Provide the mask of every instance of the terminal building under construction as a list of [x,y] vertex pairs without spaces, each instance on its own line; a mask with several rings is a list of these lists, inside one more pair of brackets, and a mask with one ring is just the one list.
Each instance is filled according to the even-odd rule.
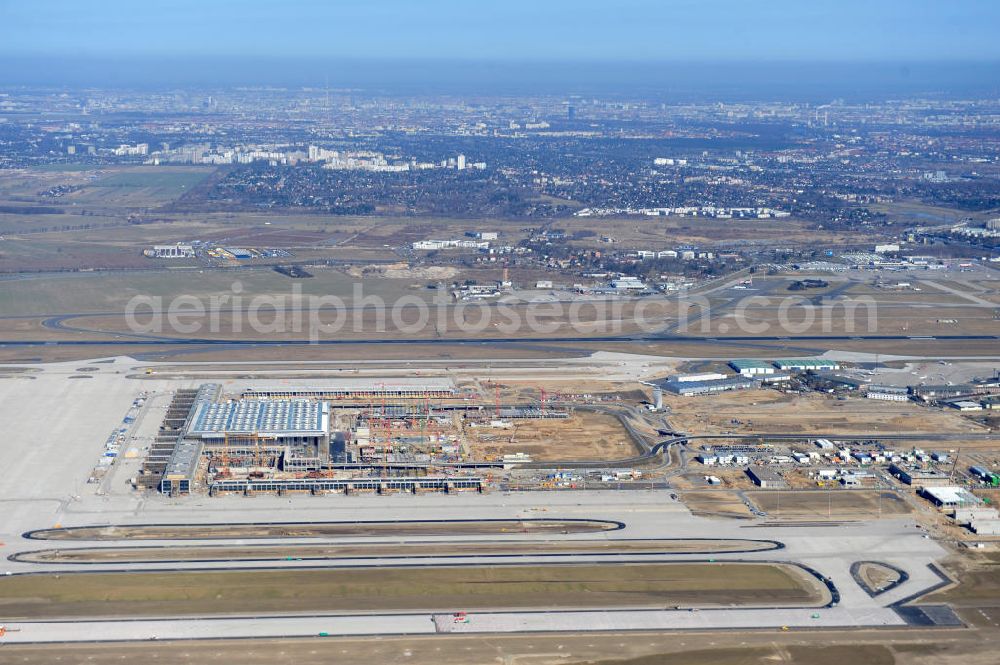
[[187,430],[187,436],[215,446],[237,443],[241,446],[254,446],[254,454],[261,445],[274,455],[290,449],[298,456],[327,458],[329,454],[329,406],[327,402],[301,399],[283,400],[259,400],[243,399],[235,401],[199,403],[195,406]]
[[302,398],[337,401],[352,400],[449,398],[456,395],[455,385],[449,380],[435,380],[431,379],[411,380],[396,378],[389,382],[353,378],[338,380],[336,384],[324,386],[288,386],[249,388],[243,392],[243,397],[251,399],[289,399]]
[[[334,432],[330,400],[368,402],[368,410],[353,417],[369,431],[377,431],[373,423],[411,417],[431,397],[446,399],[457,395],[452,381],[399,381],[392,383],[350,379],[329,386],[313,387],[248,388],[236,399],[225,399],[218,383],[177,391],[140,475],[142,487],[156,487],[168,495],[192,493],[199,478],[204,478],[210,493],[273,491],[281,493],[292,491],[452,491],[481,488],[478,479],[458,476],[443,478],[421,477],[340,478],[333,475],[365,471],[344,454],[345,438],[350,438],[350,425]],[[421,471],[420,464],[404,464],[392,451],[391,424],[381,443],[383,473],[398,470]],[[425,418],[439,417],[427,402]],[[511,409],[503,409],[508,417],[522,415]],[[358,406],[344,404],[350,414]],[[207,472],[202,462],[208,460]]]

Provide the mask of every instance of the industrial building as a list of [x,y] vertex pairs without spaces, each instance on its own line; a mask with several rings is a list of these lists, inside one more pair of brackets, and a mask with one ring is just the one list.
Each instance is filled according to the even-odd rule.
[[978,535],[982,535],[995,536],[1000,535],[1000,520],[996,519],[977,519],[971,521],[968,525],[969,529]]
[[758,386],[754,381],[744,377],[733,376],[719,379],[695,380],[684,380],[670,379],[661,383],[663,389],[682,396],[690,396],[708,394],[736,390],[744,390]]
[[951,484],[951,477],[947,474],[936,470],[916,469],[908,469],[894,463],[889,468],[889,472],[898,478],[904,483],[908,485],[917,485],[923,487],[942,487]]
[[636,277],[622,277],[610,281],[610,288],[623,291],[635,291],[644,290],[648,288],[647,284],[646,284]]
[[972,475],[985,484],[994,487],[1000,486],[1000,475],[996,474],[981,466],[972,466],[969,470]]
[[994,508],[985,507],[977,505],[956,508],[953,516],[956,523],[965,525],[975,521],[993,521],[1000,520],[1000,513]]
[[770,363],[764,361],[752,359],[737,359],[729,362],[729,366],[743,376],[749,377],[763,375],[771,375],[775,373],[775,367]]
[[958,508],[962,507],[975,506],[981,504],[980,500],[965,488],[954,486],[939,486],[937,487],[925,487],[920,490],[920,494],[936,506],[940,508]]
[[783,359],[775,360],[774,364],[779,370],[803,371],[836,370],[840,370],[840,364],[835,361],[817,358],[806,358],[802,359]]
[[745,472],[752,482],[758,486],[765,489],[785,488],[788,485],[779,472],[768,468],[760,468],[748,467]]
[[726,379],[731,377],[730,375],[714,372],[706,372],[706,373],[675,375],[668,377],[668,380],[679,383],[692,382],[700,382]]
[[876,385],[874,384],[869,386],[865,394],[866,398],[878,400],[904,402],[909,400],[909,392],[908,388],[904,387],[884,385]]
[[958,384],[954,385],[925,385],[913,386],[911,389],[911,394],[924,401],[934,401],[960,397],[975,394],[979,391],[979,388],[970,384]]
[[191,258],[195,256],[195,251],[192,245],[179,243],[171,245],[155,245],[150,249],[144,250],[144,254],[148,257],[157,258]]

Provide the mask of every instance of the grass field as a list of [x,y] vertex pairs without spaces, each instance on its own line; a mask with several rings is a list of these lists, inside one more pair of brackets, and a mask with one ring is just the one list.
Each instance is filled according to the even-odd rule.
[[672,605],[816,605],[826,602],[829,592],[806,572],[784,563],[705,563],[581,565],[535,565],[353,569],[98,573],[16,576],[0,579],[0,613],[7,619],[16,618],[230,614],[244,607],[256,612],[453,610],[565,607],[660,607]]
[[[234,271],[204,271],[197,269],[158,270],[126,273],[71,273],[34,276],[27,279],[0,282],[0,311],[7,315],[67,313],[123,312],[130,299],[137,295],[163,298],[163,308],[168,307],[172,297],[181,295],[197,297],[209,308],[212,296],[233,296],[242,294],[244,307],[249,306],[251,297],[258,295],[278,297],[279,306],[292,305],[293,287],[301,289],[301,294],[320,296],[335,295],[350,303],[354,294],[354,279],[337,270],[315,270],[313,279],[292,281],[267,267]],[[362,296],[377,296],[391,304],[396,298],[411,292],[407,283],[396,280],[367,280],[363,286]],[[107,321],[95,321],[90,323],[114,329],[123,327],[119,316]],[[220,312],[232,307],[232,300],[221,301]],[[430,299],[432,294],[422,292],[417,294]]]
[[[408,663],[412,665],[481,665],[488,662],[515,665],[704,665],[840,665],[845,662],[872,665],[963,663],[977,665],[989,663],[970,654],[968,647],[955,649],[954,641],[977,642],[973,635],[931,636],[938,645],[905,634],[855,636],[855,632],[828,633],[810,638],[800,634],[784,635],[763,631],[733,634],[623,633],[600,635],[516,635],[405,637],[288,639],[53,645],[4,645],[3,652],[10,662],[31,665],[58,663],[65,665],[103,665],[136,662],[240,663],[246,665],[272,665],[279,662],[292,662],[298,665],[327,665],[332,662],[355,663]],[[914,660],[909,658],[932,657],[947,649],[963,659],[954,661]]]
[[876,593],[884,589],[889,585],[895,583],[900,579],[900,575],[898,571],[882,564],[871,562],[862,562],[858,568],[858,575],[870,593]]
[[118,172],[96,181],[90,186],[94,187],[165,188],[183,189],[194,185],[203,180],[211,171],[204,169],[180,169],[165,167],[164,168],[142,169],[140,168]]
[[110,174],[92,181],[80,191],[64,197],[68,202],[91,206],[138,207],[153,206],[173,201],[204,180],[214,171],[210,168],[199,167],[158,166],[140,166],[116,169]]
[[200,546],[79,548],[32,551],[15,555],[18,561],[72,563],[128,563],[174,561],[211,561],[308,559],[333,559],[390,556],[479,555],[485,554],[504,555],[563,553],[660,553],[699,554],[770,550],[776,547],[772,542],[749,540],[698,540],[678,539],[668,540],[487,542],[386,544],[376,543],[345,545],[225,546]]

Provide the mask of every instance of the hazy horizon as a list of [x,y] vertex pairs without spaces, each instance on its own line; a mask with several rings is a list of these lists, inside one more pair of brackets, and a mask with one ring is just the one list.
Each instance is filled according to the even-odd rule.
[[774,61],[895,61],[1000,59],[1000,45],[994,36],[1000,21],[1000,6],[987,0],[940,2],[936,0],[842,0],[832,3],[779,0],[751,3],[740,0],[619,0],[613,3],[600,0],[508,0],[502,3],[471,3],[460,0],[372,0],[363,3],[304,0],[276,3],[265,0],[163,0],[141,4],[125,0],[104,0],[99,3],[64,0],[6,0],[0,4],[0,54],[138,58],[179,53],[201,56],[288,56],[306,58],[435,58],[505,61],[739,61],[744,59]]
[[377,94],[603,94],[673,99],[777,99],[793,101],[827,101],[834,98],[879,99],[900,95],[994,95],[1000,93],[1000,60],[960,62],[732,62],[665,61],[628,62],[592,61],[573,63],[554,61],[515,62],[505,61],[426,59],[342,59],[287,57],[206,57],[80,58],[0,55],[0,86],[55,88],[117,87],[139,89],[265,87],[348,89]]
[[916,94],[995,94],[1000,86],[1000,42],[994,35],[1000,20],[1000,5],[982,0],[943,3],[932,0],[842,0],[835,4],[780,0],[753,4],[738,0],[623,0],[613,3],[596,0],[509,0],[503,3],[471,3],[460,0],[374,0],[364,3],[305,0],[277,3],[261,0],[165,0],[149,3],[109,0],[98,3],[67,0],[0,1],[0,85],[70,87],[218,87],[251,86],[355,88],[378,93],[424,94],[612,94],[675,98],[703,97],[806,100],[846,97],[863,99]]

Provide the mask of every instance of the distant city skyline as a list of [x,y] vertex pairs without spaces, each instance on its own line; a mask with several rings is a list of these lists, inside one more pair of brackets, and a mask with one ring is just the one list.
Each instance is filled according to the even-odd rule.
[[510,62],[527,61],[634,61],[919,62],[999,59],[1000,4],[989,0],[841,0],[837,2],[710,0],[657,1],[653,0],[510,0],[490,3],[461,0],[371,0],[364,2],[233,0],[166,0],[140,3],[128,0],[1,0],[0,5],[0,57],[78,57],[104,59],[163,56],[345,59],[412,58]]

